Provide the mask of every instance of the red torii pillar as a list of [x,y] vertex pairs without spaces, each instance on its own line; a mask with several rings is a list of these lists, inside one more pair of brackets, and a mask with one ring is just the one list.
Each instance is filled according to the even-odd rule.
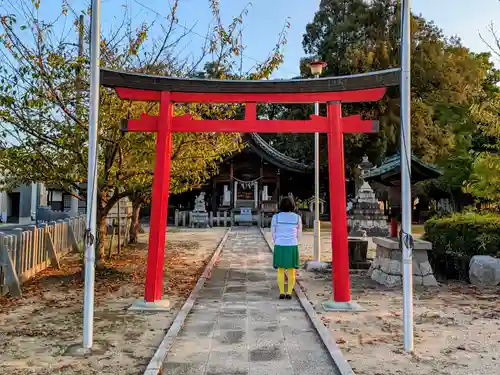
[[[245,120],[194,120],[188,115],[173,117],[174,99],[183,97],[178,93],[163,92],[159,93],[146,92],[139,90],[117,89],[121,97],[139,100],[151,97],[160,101],[160,111],[159,116],[142,115],[140,120],[128,120],[126,131],[149,132],[157,132],[156,149],[157,147],[152,196],[152,206],[150,226],[148,257],[144,301],[134,307],[139,310],[148,309],[160,310],[168,308],[168,300],[162,300],[163,286],[164,259],[167,219],[172,141],[172,132],[299,132],[310,133],[319,132],[328,134],[328,153],[332,250],[332,277],[333,299],[324,305],[326,310],[343,311],[360,310],[359,306],[350,300],[350,283],[346,207],[345,174],[343,133],[370,133],[378,131],[378,121],[364,120],[358,115],[342,118],[340,101],[328,102],[327,118],[312,115],[310,120],[256,120],[256,102],[246,102]],[[370,95],[380,97],[385,90],[379,88],[376,92],[370,91]],[[262,98],[256,97],[256,101],[273,102],[273,96]],[[231,102],[230,98],[222,94],[217,102]]]
[[328,160],[329,182],[330,208],[331,235],[332,247],[332,280],[333,300],[324,304],[324,309],[328,311],[361,311],[360,305],[351,301],[350,290],[350,283],[347,224],[344,151],[343,142],[343,134],[350,132],[372,132],[378,129],[378,122],[361,120],[360,116],[353,116],[342,118],[341,102],[329,102],[327,106],[327,116],[329,128],[328,135]]

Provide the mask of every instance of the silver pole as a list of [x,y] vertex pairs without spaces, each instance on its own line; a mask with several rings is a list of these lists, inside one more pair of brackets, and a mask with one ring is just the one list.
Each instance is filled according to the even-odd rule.
[[414,348],[413,325],[413,293],[412,270],[412,210],[411,187],[411,81],[410,69],[411,49],[411,31],[410,27],[411,19],[411,7],[410,0],[402,0],[401,54],[401,129],[401,148],[400,152],[401,158],[401,175],[402,231],[401,239],[403,259],[403,313],[404,335],[404,347],[406,352],[413,352]]
[[[319,141],[319,133],[315,133],[314,144],[315,173],[315,190],[314,213],[314,252],[313,257],[315,262],[321,262],[321,253],[320,230],[320,218],[319,187],[319,172],[320,168]],[[315,102],[315,115],[319,116],[319,103]],[[315,78],[319,78],[318,73]]]
[[83,344],[84,349],[91,350],[93,342],[94,296],[95,259],[96,231],[97,195],[97,134],[99,107],[99,88],[100,84],[99,77],[100,41],[100,0],[92,0],[90,50],[90,98],[89,121],[89,141],[87,195],[87,229],[90,230],[89,237],[86,242],[85,255],[85,276],[84,299]]

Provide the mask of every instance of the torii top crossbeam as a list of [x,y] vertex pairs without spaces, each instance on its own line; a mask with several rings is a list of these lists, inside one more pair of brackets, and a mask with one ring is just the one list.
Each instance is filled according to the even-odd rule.
[[346,103],[376,101],[381,99],[388,86],[399,85],[400,77],[400,69],[391,69],[374,72],[344,76],[312,79],[272,80],[221,80],[156,76],[101,69],[101,85],[115,89],[122,99],[144,101],[160,101],[162,92],[170,92],[170,101],[175,102],[246,103],[250,102],[271,103],[302,103],[325,102],[341,102]]

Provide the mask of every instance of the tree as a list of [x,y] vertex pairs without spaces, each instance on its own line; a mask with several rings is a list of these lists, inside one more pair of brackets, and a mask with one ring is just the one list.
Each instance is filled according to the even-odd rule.
[[[0,165],[4,173],[4,186],[8,188],[21,183],[39,182],[59,186],[66,192],[85,200],[87,190],[80,188],[80,183],[85,182],[87,174],[88,90],[89,56],[86,49],[83,58],[79,58],[76,47],[67,38],[66,22],[79,14],[65,1],[61,1],[61,14],[50,22],[39,18],[29,0],[16,0],[9,11],[0,16],[1,26],[2,58],[0,72],[0,121],[4,134]],[[110,68],[152,74],[176,76],[194,76],[205,62],[210,61],[217,71],[232,72],[244,48],[241,42],[241,32],[246,8],[226,26],[221,22],[218,0],[209,0],[216,24],[205,38],[206,42],[197,56],[181,57],[177,51],[182,41],[190,35],[191,31],[180,26],[177,16],[179,1],[175,0],[164,23],[157,20],[150,23],[133,21],[125,8],[122,20],[113,31],[101,37],[101,65]],[[117,201],[124,197],[133,197],[136,211],[149,197],[152,183],[155,142],[155,135],[139,133],[122,134],[119,121],[124,118],[137,118],[143,112],[155,115],[159,107],[153,104],[121,101],[113,90],[100,88],[98,186],[98,228],[101,241],[96,251],[98,266],[104,255],[104,241],[106,237],[106,216]],[[188,190],[200,184],[216,172],[218,162],[222,157],[239,149],[242,143],[238,134],[182,134],[173,135],[171,190],[173,194]],[[190,113],[196,118],[231,118],[237,114],[237,105],[176,105],[176,114]],[[282,61],[281,47],[286,41],[286,26],[275,48],[266,60],[247,76],[239,78],[257,79],[267,77]],[[150,36],[154,27],[162,28],[161,39],[155,39]],[[89,30],[85,28],[85,41],[89,40]],[[34,6],[38,9],[44,3],[36,2]],[[77,91],[77,74],[80,84]]]
[[[412,37],[411,53],[412,59],[412,151],[425,161],[437,164],[445,171],[441,186],[445,186],[448,193],[459,194],[473,169],[474,159],[472,148],[484,134],[480,129],[485,117],[492,114],[491,108],[474,114],[474,108],[490,98],[487,87],[497,87],[498,73],[493,66],[490,54],[476,54],[471,52],[456,38],[445,38],[439,27],[420,16],[412,15],[411,25]],[[312,58],[320,58],[328,63],[323,76],[346,75],[400,67],[400,2],[395,0],[375,0],[368,2],[360,0],[322,0],[312,22],[307,25],[303,40],[304,52],[311,57],[301,60],[301,77],[311,77],[306,63]],[[358,134],[345,136],[345,156],[348,174],[366,153],[375,164],[386,156],[399,152],[400,100],[398,88],[389,88],[386,96],[379,102],[343,106],[344,115],[360,112],[364,117],[380,119],[381,127],[378,134]],[[269,137],[280,150],[309,161],[313,159],[313,137],[306,135],[283,135]],[[313,106],[291,105],[274,112],[283,118],[306,118],[313,110]],[[321,144],[322,168],[326,167],[326,140],[323,136]],[[297,150],[295,144],[300,144],[303,150]]]

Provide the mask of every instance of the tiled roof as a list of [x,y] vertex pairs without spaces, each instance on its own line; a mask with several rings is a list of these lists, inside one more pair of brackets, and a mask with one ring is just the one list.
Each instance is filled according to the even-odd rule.
[[[368,180],[375,179],[380,176],[394,170],[400,168],[400,155],[399,153],[384,159],[380,166],[371,169],[367,171],[364,178]],[[437,167],[423,162],[416,156],[412,154],[411,161],[414,165],[418,167],[426,174],[428,178],[436,178],[442,175],[442,173]]]
[[246,133],[243,137],[249,147],[256,153],[268,162],[280,168],[294,172],[301,173],[306,173],[312,171],[312,166],[305,164],[294,159],[277,150],[268,143],[257,133]]

